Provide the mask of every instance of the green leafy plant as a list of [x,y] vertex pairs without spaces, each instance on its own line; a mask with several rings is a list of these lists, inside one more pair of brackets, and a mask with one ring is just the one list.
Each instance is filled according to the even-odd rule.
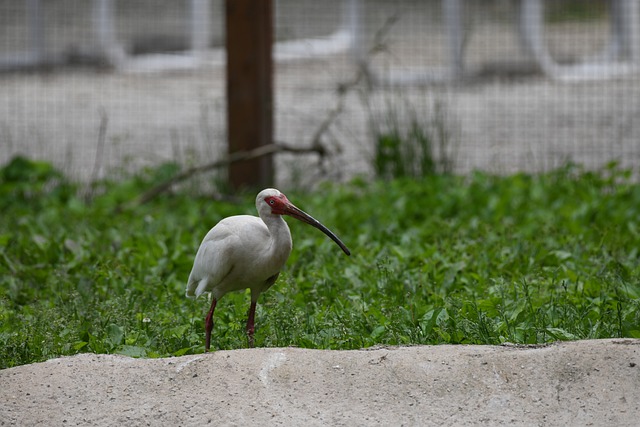
[[[452,152],[453,140],[443,104],[439,102],[435,103],[433,114],[429,119],[420,117],[415,109],[408,105],[404,105],[406,111],[400,112],[393,103],[389,102],[378,118],[376,114],[371,113],[370,125],[375,144],[375,152],[373,162],[375,174],[378,178],[389,179],[407,177],[417,178],[440,173],[450,173],[453,168],[453,159]],[[409,122],[405,125],[400,117],[410,116]]]
[[[325,184],[315,192],[286,192],[300,208],[312,212],[346,241],[353,254],[349,259],[339,255],[332,242],[303,224],[290,221],[295,247],[278,283],[261,297],[256,316],[256,345],[340,349],[352,349],[380,344],[391,345],[457,343],[492,344],[508,342],[533,344],[559,340],[640,336],[640,185],[614,165],[595,172],[572,165],[544,174],[496,176],[478,172],[464,177],[440,174],[374,181],[355,180],[343,185]],[[241,194],[238,203],[216,201],[179,190],[128,210],[116,211],[122,200],[133,199],[153,181],[154,172],[102,187],[90,202],[78,197],[78,190],[48,165],[19,166],[32,178],[19,188],[7,169],[13,162],[0,170],[1,215],[0,220],[0,369],[80,352],[118,353],[136,357],[154,357],[200,353],[204,348],[203,318],[208,305],[204,299],[194,301],[184,298],[185,283],[202,236],[221,218],[236,214],[254,214],[254,194]],[[247,292],[226,295],[218,304],[213,335],[213,348],[232,349],[246,347],[244,324],[249,303]],[[17,190],[24,195],[9,202]],[[33,175],[33,169],[50,171]]]

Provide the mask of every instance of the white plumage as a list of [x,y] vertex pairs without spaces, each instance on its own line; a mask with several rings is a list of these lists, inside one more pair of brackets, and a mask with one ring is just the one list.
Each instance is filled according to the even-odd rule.
[[241,215],[229,217],[222,220],[211,229],[204,238],[195,257],[194,264],[187,283],[186,296],[193,298],[208,292],[212,293],[212,304],[205,321],[206,339],[205,350],[209,351],[211,330],[213,326],[212,318],[217,301],[228,292],[251,288],[251,302],[247,324],[247,332],[250,346],[253,346],[254,320],[256,303],[260,294],[268,289],[276,280],[292,249],[292,242],[290,230],[281,215],[288,215],[307,223],[321,230],[336,242],[346,254],[350,255],[349,250],[333,233],[312,217],[291,204],[283,193],[275,189],[265,189],[256,196],[256,208],[260,216]]

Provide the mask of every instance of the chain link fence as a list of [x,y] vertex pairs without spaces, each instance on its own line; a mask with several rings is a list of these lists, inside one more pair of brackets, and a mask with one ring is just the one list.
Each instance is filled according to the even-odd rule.
[[[595,169],[613,161],[637,169],[640,164],[640,78],[637,54],[638,2],[569,0],[555,1],[500,0],[434,1],[277,0],[275,4],[275,140],[301,146],[323,145],[326,156],[282,154],[277,157],[277,179],[280,184],[307,184],[323,178],[340,180],[381,173],[380,161],[393,162],[395,152],[435,163],[437,169],[463,174],[478,169],[499,173],[545,171],[573,162]],[[117,174],[168,161],[194,165],[220,158],[226,149],[224,42],[224,4],[222,0],[140,1],[29,0],[21,2],[0,0],[0,164],[19,154],[51,161],[78,180]],[[428,173],[412,163],[413,173]]]

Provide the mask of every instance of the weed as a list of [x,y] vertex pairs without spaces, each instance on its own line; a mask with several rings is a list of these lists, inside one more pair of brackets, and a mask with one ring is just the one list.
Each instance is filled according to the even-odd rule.
[[[415,108],[405,102],[404,111],[399,111],[398,107],[392,102],[388,101],[386,107],[378,118],[376,113],[370,112],[370,127],[375,141],[375,152],[373,162],[376,177],[386,179],[409,177],[419,178],[431,175],[453,172],[453,138],[445,107],[441,102],[435,102],[431,119],[421,117]],[[401,117],[410,116],[409,122],[405,125]]]
[[[345,185],[323,184],[317,193],[286,192],[292,201],[317,216],[346,241],[354,255],[341,258],[330,240],[301,223],[289,220],[295,247],[279,281],[258,301],[256,345],[346,349],[383,345],[456,343],[493,344],[505,342],[534,343],[562,340],[640,336],[640,185],[630,180],[628,172],[612,166],[594,173],[570,166],[540,175],[495,176],[479,173],[464,177],[440,174],[367,182],[359,179]],[[254,194],[241,194],[239,204],[217,201],[179,191],[158,197],[136,208],[113,213],[122,200],[130,200],[167,172],[163,168],[120,182],[102,185],[89,202],[77,196],[80,190],[48,165],[20,158],[0,169],[0,369],[80,352],[119,353],[137,357],[156,357],[203,352],[203,318],[208,305],[204,299],[194,301],[184,298],[185,283],[202,235],[224,216],[254,212]],[[227,295],[219,303],[213,337],[214,348],[231,349],[247,346],[243,328],[250,299],[246,291]]]

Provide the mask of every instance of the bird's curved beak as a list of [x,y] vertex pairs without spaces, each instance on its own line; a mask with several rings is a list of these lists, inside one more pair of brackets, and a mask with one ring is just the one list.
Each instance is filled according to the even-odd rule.
[[284,205],[283,213],[297,219],[314,227],[320,230],[335,242],[343,251],[347,255],[351,255],[350,251],[342,241],[331,231],[321,223],[314,218],[310,215],[298,208],[294,205],[289,202]]

